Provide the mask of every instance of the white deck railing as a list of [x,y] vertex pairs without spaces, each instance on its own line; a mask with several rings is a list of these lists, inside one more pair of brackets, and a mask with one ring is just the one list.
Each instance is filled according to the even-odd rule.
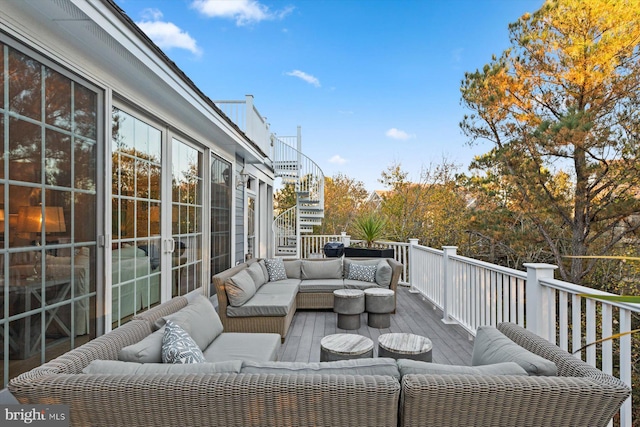
[[[405,269],[401,280],[410,285],[412,291],[419,293],[443,312],[443,322],[459,324],[474,336],[478,326],[510,322],[523,326],[569,352],[575,352],[587,343],[591,343],[600,338],[630,331],[632,327],[631,320],[633,314],[640,314],[640,304],[610,302],[582,295],[604,296],[612,294],[554,279],[555,266],[547,264],[524,264],[528,271],[516,270],[458,255],[455,247],[445,247],[441,250],[418,245],[416,240],[411,239],[411,243],[377,242],[380,247],[393,247],[396,252],[395,258],[404,264]],[[632,385],[632,336],[626,335],[614,341],[606,341],[599,345],[594,345],[574,355],[587,363]],[[346,244],[353,242],[346,236],[303,236],[303,243],[310,248],[308,253],[322,252],[322,246],[328,241],[345,239]],[[633,426],[631,397],[623,405],[620,411],[619,426]]]
[[[640,304],[631,304],[610,302],[580,295],[613,295],[603,292],[554,279],[553,273],[557,266],[546,264],[525,264],[526,272],[507,268],[457,255],[455,247],[444,247],[442,251],[413,244],[409,248],[409,280],[413,289],[421,294],[443,311],[443,321],[459,324],[473,335],[479,325],[494,325],[506,321],[521,325],[569,352],[575,352],[585,344],[593,342],[599,338],[630,331],[632,313],[640,313]],[[614,342],[610,340],[590,347],[576,355],[587,363],[619,378],[627,384],[632,385],[632,355],[631,336],[627,335],[618,339],[618,348],[614,350]],[[631,401],[630,397],[620,409],[620,426],[629,426],[633,425]],[[613,366],[620,366],[617,372]]]
[[253,95],[246,95],[245,100],[223,100],[214,102],[227,117],[237,125],[239,129],[261,149],[265,154],[270,155],[271,135],[270,129],[265,117],[262,116],[254,105],[254,99]]

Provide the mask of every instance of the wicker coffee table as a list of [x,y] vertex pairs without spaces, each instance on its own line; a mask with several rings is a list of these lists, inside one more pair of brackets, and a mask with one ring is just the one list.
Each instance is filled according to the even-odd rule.
[[320,361],[334,361],[341,360],[373,357],[373,342],[370,338],[354,334],[334,334],[323,337],[321,341],[321,348]]
[[410,359],[429,362],[432,362],[432,341],[425,337],[408,333],[390,333],[381,335],[378,337],[378,357],[388,357],[396,359]]

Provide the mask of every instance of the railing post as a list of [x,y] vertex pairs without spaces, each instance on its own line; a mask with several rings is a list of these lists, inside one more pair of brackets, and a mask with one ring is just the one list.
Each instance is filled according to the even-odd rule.
[[408,259],[409,263],[409,275],[408,280],[410,284],[409,292],[414,293],[419,293],[419,291],[414,287],[413,282],[413,278],[416,277],[415,270],[416,266],[415,257],[415,246],[418,245],[419,239],[415,238],[408,239],[409,243],[409,255]]
[[549,307],[549,299],[544,297],[543,293],[544,289],[540,284],[540,279],[554,279],[554,271],[558,267],[552,264],[540,263],[524,263],[523,265],[527,270],[527,275],[526,288],[525,325],[526,329],[531,331],[541,337],[548,340],[550,339],[549,321],[551,314],[551,310],[555,311],[555,307]]
[[254,130],[255,126],[254,113],[254,96],[249,94],[245,96],[245,121],[244,125],[245,131],[248,137],[255,140],[255,134]]
[[443,317],[442,322],[448,324],[458,323],[450,317],[450,301],[452,301],[454,287],[453,284],[453,272],[449,261],[449,257],[457,254],[457,246],[443,246],[443,264],[442,269],[443,273],[442,290]]
[[350,245],[350,235],[347,235],[345,231],[341,232],[341,239],[344,246],[345,247],[349,247]]

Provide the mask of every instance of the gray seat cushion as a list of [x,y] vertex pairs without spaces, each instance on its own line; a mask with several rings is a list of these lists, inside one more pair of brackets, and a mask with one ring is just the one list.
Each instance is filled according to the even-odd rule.
[[242,361],[237,360],[214,363],[205,362],[201,363],[185,364],[143,363],[128,362],[111,360],[93,360],[88,366],[83,369],[83,374],[122,374],[126,375],[143,374],[173,374],[226,373],[240,373],[242,365]]
[[557,367],[555,363],[531,352],[525,349],[514,342],[495,328],[491,326],[480,326],[477,331],[473,349],[472,360],[472,366],[486,365],[504,362],[514,362],[521,366],[529,375],[540,376],[557,376]]
[[267,333],[222,333],[204,352],[205,359],[209,362],[217,362],[233,360],[252,361],[260,362],[265,361],[273,361],[277,360],[277,355],[281,345],[281,338],[279,334]]
[[285,316],[292,310],[298,290],[299,279],[294,281],[290,282],[282,281],[270,282],[262,286],[248,302],[239,307],[227,306],[227,317],[274,316]]
[[470,366],[448,365],[405,359],[400,359],[396,362],[402,376],[409,374],[428,374],[445,375],[455,374],[476,375],[519,375],[526,376],[529,374],[520,366],[514,362],[509,362],[478,366]]
[[303,375],[308,374],[320,374],[327,375],[331,374],[340,375],[387,375],[400,379],[400,372],[395,360],[390,358],[366,358],[364,359],[356,359],[327,362],[308,363],[300,362],[244,362],[241,373],[293,374]]
[[299,292],[303,293],[316,292],[326,292],[328,293],[338,289],[344,289],[344,283],[343,279],[316,279],[312,280],[301,280],[300,285]]
[[344,282],[344,288],[347,289],[357,289],[362,290],[370,288],[381,288],[388,289],[388,287],[382,287],[375,283],[356,280],[345,279]]

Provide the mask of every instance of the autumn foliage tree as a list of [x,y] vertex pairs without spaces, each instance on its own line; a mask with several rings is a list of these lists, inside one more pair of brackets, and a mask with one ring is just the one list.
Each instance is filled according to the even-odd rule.
[[[511,47],[480,70],[466,74],[461,87],[462,101],[473,113],[464,117],[460,127],[472,142],[479,139],[493,141],[494,149],[476,160],[476,168],[495,171],[513,190],[513,200],[532,223],[554,257],[563,280],[580,283],[596,261],[580,258],[566,259],[565,255],[605,255],[627,235],[640,230],[640,223],[631,221],[632,215],[640,213],[640,47],[640,0],[549,0],[534,14],[526,14],[509,27]],[[568,175],[569,189],[563,188],[562,173]]]
[[380,181],[388,190],[382,196],[380,212],[387,220],[387,237],[391,240],[405,242],[410,238],[418,238],[421,244],[434,247],[460,244],[466,229],[466,201],[463,193],[459,191],[455,181],[455,166],[445,159],[440,163],[423,167],[417,180],[410,180],[407,172],[403,170],[401,164],[393,164],[383,171]]
[[316,234],[339,234],[344,231],[348,231],[351,224],[354,220],[368,197],[368,193],[363,182],[357,180],[340,173],[330,177],[325,177],[325,217],[322,222],[322,226],[316,227]]

